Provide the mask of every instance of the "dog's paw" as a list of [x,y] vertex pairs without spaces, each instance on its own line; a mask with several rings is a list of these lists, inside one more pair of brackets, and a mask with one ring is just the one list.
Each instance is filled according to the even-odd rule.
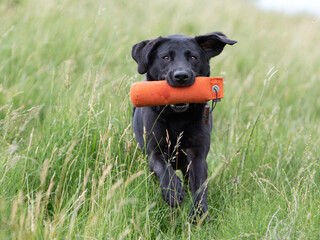
[[194,204],[190,212],[189,217],[189,221],[194,224],[200,223],[200,224],[205,221],[205,220],[209,218],[208,209],[208,208],[207,204]]
[[162,195],[164,200],[172,207],[176,207],[180,206],[185,196],[185,192],[183,190],[183,186],[181,180],[177,177],[171,181],[167,187],[161,187],[162,191]]

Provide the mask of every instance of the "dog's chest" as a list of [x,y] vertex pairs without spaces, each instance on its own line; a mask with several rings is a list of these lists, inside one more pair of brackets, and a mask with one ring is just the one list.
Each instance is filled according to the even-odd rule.
[[168,124],[167,123],[165,130],[166,136],[165,136],[167,145],[169,143],[172,147],[176,148],[178,146],[182,148],[190,147],[188,146],[196,144],[197,138],[197,130],[199,125],[191,122],[178,122],[172,123]]

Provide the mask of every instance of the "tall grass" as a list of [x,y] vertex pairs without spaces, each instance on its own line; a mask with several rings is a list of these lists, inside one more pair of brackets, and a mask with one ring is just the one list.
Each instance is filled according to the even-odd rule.
[[[320,70],[319,19],[308,16],[285,16],[274,13],[265,13],[242,1],[153,1],[114,1],[60,1],[11,0],[0,2],[0,239],[7,239],[205,239],[319,239],[320,207],[319,141],[320,131]],[[209,173],[208,199],[210,220],[201,225],[190,225],[187,221],[192,199],[186,185],[187,196],[180,209],[170,209],[162,199],[158,182],[148,170],[147,158],[134,141],[131,125],[132,108],[128,95],[131,84],[144,78],[136,74],[136,64],[130,57],[131,46],[141,40],[178,33],[194,36],[214,31],[222,31],[240,43],[228,48],[212,62],[212,76],[223,76],[225,80],[225,97],[214,111],[214,126],[211,149],[208,159]]]

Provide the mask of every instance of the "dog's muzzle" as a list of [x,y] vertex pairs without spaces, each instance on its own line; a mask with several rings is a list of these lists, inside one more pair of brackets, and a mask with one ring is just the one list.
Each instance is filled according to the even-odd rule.
[[184,87],[191,86],[195,81],[195,75],[192,71],[188,70],[178,70],[176,71],[172,71],[168,73],[165,77],[165,80],[166,78],[168,84],[173,87]]
[[170,106],[172,110],[178,113],[185,112],[189,107],[189,103],[185,103],[181,104],[171,104]]

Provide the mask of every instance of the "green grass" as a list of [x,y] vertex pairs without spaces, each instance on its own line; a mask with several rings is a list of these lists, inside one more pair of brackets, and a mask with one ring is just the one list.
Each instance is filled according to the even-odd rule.
[[[320,47],[320,20],[309,16],[284,16],[280,14],[263,12],[243,1],[170,1],[125,0],[91,1],[58,1],[13,0],[0,2],[0,239],[312,239],[320,239],[320,162],[319,158],[320,128]],[[141,40],[178,33],[194,36],[214,31],[222,31],[239,42],[211,61],[213,76],[223,76],[225,81],[225,97],[214,111],[214,125],[211,150],[207,159],[209,168],[208,203],[211,220],[197,226],[188,224],[188,216],[191,206],[190,191],[179,209],[170,209],[162,199],[158,181],[149,171],[146,157],[133,138],[131,123],[132,108],[128,95],[132,83],[144,79],[137,72],[135,63],[131,58],[131,46]]]

